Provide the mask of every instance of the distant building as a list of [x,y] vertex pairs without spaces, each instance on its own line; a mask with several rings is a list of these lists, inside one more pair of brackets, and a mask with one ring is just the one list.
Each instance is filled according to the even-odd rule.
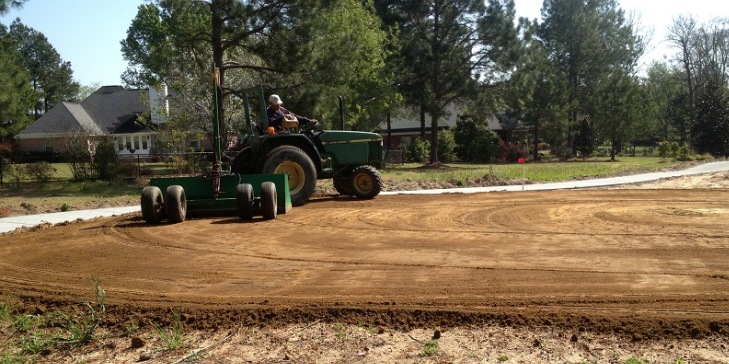
[[[63,102],[55,106],[16,136],[20,152],[65,152],[71,143],[85,142],[89,151],[93,153],[95,148],[94,137],[113,136],[117,152],[120,156],[131,155],[149,155],[154,147],[158,127],[166,122],[169,114],[167,87],[142,89],[127,89],[121,86],[103,86],[85,99],[81,103]],[[143,117],[149,122],[141,122]]]
[[[415,139],[421,136],[421,127],[420,114],[417,109],[409,108],[404,108],[391,117],[388,130],[388,122],[384,121],[379,124],[379,130],[383,136],[385,148],[394,149],[400,149],[401,145],[408,144]],[[444,115],[439,119],[438,130],[448,130],[456,126],[459,111],[454,104],[449,104],[445,109]],[[487,116],[489,128],[501,136],[503,140],[508,140],[510,133],[502,125],[502,121],[506,121],[506,116],[501,114],[491,114]],[[431,114],[425,113],[425,137],[429,140],[432,129],[431,125],[432,119]]]

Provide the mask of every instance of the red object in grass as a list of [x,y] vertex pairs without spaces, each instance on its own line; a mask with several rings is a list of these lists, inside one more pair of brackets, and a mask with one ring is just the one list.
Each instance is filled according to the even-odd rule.
[[518,163],[523,164],[521,163],[525,163],[525,159],[524,157],[520,157],[519,159],[518,157]]

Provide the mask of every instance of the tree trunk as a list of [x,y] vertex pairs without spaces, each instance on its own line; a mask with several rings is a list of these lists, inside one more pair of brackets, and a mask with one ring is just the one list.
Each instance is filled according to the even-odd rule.
[[437,153],[438,149],[438,120],[440,115],[440,111],[437,107],[432,111],[431,130],[431,134],[430,157],[430,164],[436,164],[438,161],[438,157]]
[[538,161],[539,151],[539,131],[540,121],[538,117],[535,122],[534,129],[534,146],[533,157],[534,161]]
[[423,105],[421,105],[420,108],[420,133],[421,139],[425,140],[426,127],[425,110]]

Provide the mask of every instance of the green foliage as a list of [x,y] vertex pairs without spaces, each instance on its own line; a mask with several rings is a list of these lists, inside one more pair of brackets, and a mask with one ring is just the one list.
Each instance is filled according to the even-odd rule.
[[20,182],[26,175],[26,169],[23,165],[15,164],[10,164],[5,170],[3,175],[8,176],[16,183],[16,188],[20,188]]
[[44,183],[48,182],[51,178],[58,170],[51,164],[47,162],[43,161],[39,161],[25,165],[26,170],[25,174],[33,180],[37,182]]
[[64,62],[45,36],[40,32],[23,24],[17,19],[10,25],[10,34],[13,38],[17,49],[20,54],[21,63],[30,75],[33,87],[37,94],[35,109],[36,117],[49,110],[59,102],[74,99],[79,89],[79,84],[73,80],[73,73],[70,62]]
[[499,144],[499,149],[497,159],[500,162],[505,162],[512,163],[517,162],[520,157],[526,157],[527,150],[525,146],[517,143],[511,143],[500,141]]
[[665,140],[662,140],[658,145],[657,152],[658,150],[658,155],[662,160],[666,160],[670,156],[671,150],[671,143]]
[[597,136],[593,126],[589,119],[583,119],[575,128],[575,135],[572,147],[575,154],[579,153],[580,156],[584,158],[592,155],[596,147],[597,141]]
[[156,324],[155,326],[156,332],[163,343],[163,347],[168,350],[175,350],[181,348],[185,344],[184,331],[181,315],[181,310],[176,310],[173,319],[172,327],[168,329],[164,329]]
[[104,180],[110,181],[117,177],[121,173],[119,159],[113,139],[109,137],[103,137],[105,138],[100,138],[93,156],[93,168],[96,172],[97,178]]
[[13,310],[13,308],[11,304],[5,301],[0,301],[0,321],[3,321],[8,320],[12,318]]
[[455,151],[457,146],[455,141],[455,137],[453,131],[446,130],[438,132],[438,160],[441,162],[448,163],[457,160]]
[[[444,115],[447,105],[454,100],[466,100],[495,99],[494,94],[485,95],[482,90],[497,90],[508,78],[508,74],[512,71],[516,56],[517,36],[513,1],[497,1],[458,0],[445,2],[399,2],[380,4],[378,8],[386,25],[398,25],[401,50],[394,65],[398,71],[398,79],[403,80],[399,86],[407,98],[407,102],[431,114],[431,128],[436,128]],[[440,146],[437,139],[430,142],[437,144],[431,149],[430,162],[436,162]]]
[[409,143],[405,145],[404,154],[404,160],[412,162],[423,163],[427,161],[429,156],[430,150],[430,143],[428,140],[417,137]]
[[422,354],[426,356],[430,356],[434,355],[438,352],[439,348],[439,344],[438,340],[429,340],[425,342],[422,352]]
[[508,355],[504,354],[503,354],[499,356],[497,360],[500,362],[504,362],[509,360],[509,359]]
[[39,317],[36,315],[17,315],[13,323],[13,327],[19,332],[27,332],[34,328],[39,320]]
[[3,352],[5,353],[0,353],[0,364],[22,364],[26,363],[26,359],[23,355],[11,353],[7,353]]
[[0,23],[0,142],[13,137],[25,128],[33,120],[28,111],[33,109],[37,96],[32,87],[30,78],[27,72],[21,66],[21,56],[15,47],[12,39],[7,33],[5,26]]
[[65,321],[65,327],[69,335],[63,340],[72,344],[78,344],[85,343],[93,339],[94,332],[103,321],[106,308],[105,304],[106,292],[99,284],[98,280],[93,278],[92,283],[96,299],[96,302],[85,302],[86,313],[79,316],[74,316],[66,314],[62,314]]
[[685,143],[680,146],[676,156],[677,161],[689,161],[693,159],[692,156],[692,151],[688,144]]
[[91,137],[91,136],[85,133],[77,133],[70,136],[64,140],[65,147],[64,149],[63,156],[72,174],[73,180],[77,182],[81,182],[95,177],[95,166],[94,157],[87,147],[88,141]]
[[5,15],[8,11],[9,13],[10,8],[22,8],[23,4],[28,0],[0,0],[0,15]]
[[[290,87],[295,79],[301,79],[304,86],[296,86],[300,93],[292,97],[294,110],[306,110],[324,120],[338,120],[338,110],[335,103],[339,96],[344,96],[345,118],[345,127],[360,130],[372,130],[380,122],[383,115],[399,103],[399,97],[394,86],[394,70],[387,67],[386,61],[397,47],[381,26],[381,22],[371,7],[360,2],[349,0],[337,0],[329,2],[323,0],[313,7],[302,12],[303,16],[290,32],[271,35],[288,47],[285,56],[266,53],[265,57],[271,64],[290,63],[279,67],[290,69],[291,78],[279,86]],[[298,57],[292,60],[289,56]]]
[[32,354],[38,354],[45,351],[51,349],[55,344],[55,338],[49,335],[45,335],[33,334],[34,335],[23,336],[21,339],[21,346],[23,351]]
[[643,360],[637,357],[634,356],[629,358],[624,361],[624,364],[645,364],[647,363]]
[[[537,98],[530,106],[542,109],[529,112],[530,122],[541,124],[540,129],[551,134],[545,141],[553,145],[570,145],[572,140],[570,132],[584,117],[593,120],[602,137],[614,143],[619,143],[631,137],[637,110],[637,80],[632,76],[634,68],[645,47],[644,41],[615,0],[580,1],[566,0],[549,0],[544,2],[542,10],[542,23],[535,26],[536,36],[544,50],[548,66],[530,66],[539,71],[535,76],[541,79],[533,80],[527,75],[521,76],[531,82],[533,88],[543,84],[547,86],[544,90],[532,89]],[[536,57],[530,62],[539,62],[545,59]],[[584,140],[580,147],[589,146],[588,140]],[[582,150],[582,154],[589,154],[590,150]]]
[[698,102],[696,120],[692,127],[693,144],[699,153],[709,153],[715,156],[729,156],[729,98],[726,94],[725,88],[712,81],[705,87],[705,91],[699,98]]
[[497,134],[488,128],[487,120],[481,119],[477,119],[475,115],[464,114],[459,116],[454,132],[454,140],[457,146],[455,150],[458,157],[461,161],[478,162],[492,162],[498,155],[500,139]]

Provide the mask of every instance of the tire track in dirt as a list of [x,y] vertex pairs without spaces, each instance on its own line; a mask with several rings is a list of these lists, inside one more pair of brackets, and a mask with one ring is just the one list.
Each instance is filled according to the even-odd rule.
[[180,224],[146,225],[135,215],[55,227],[0,237],[0,281],[5,292],[59,305],[68,304],[90,292],[89,276],[97,277],[107,291],[110,305],[117,309],[118,320],[135,312],[150,312],[151,317],[175,307],[185,307],[190,315],[207,317],[217,326],[234,317],[246,322],[296,322],[307,319],[376,320],[391,326],[430,325],[436,321],[442,326],[466,324],[480,320],[494,320],[504,324],[581,326],[588,322],[603,330],[649,332],[677,336],[726,332],[729,325],[729,264],[729,191],[595,190],[431,196],[385,196],[369,201],[320,199],[271,221],[242,222],[232,217],[197,217]]

